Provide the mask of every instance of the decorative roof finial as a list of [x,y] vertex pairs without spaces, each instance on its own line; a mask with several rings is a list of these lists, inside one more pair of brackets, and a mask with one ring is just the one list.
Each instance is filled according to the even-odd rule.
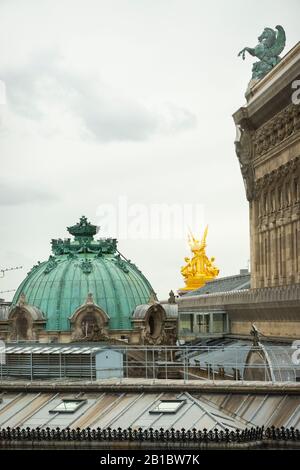
[[157,303],[157,298],[156,294],[152,291],[149,298],[148,303],[148,304],[152,305],[156,303]]
[[[117,240],[112,238],[101,238],[97,240],[94,240],[94,235],[99,232],[99,227],[90,223],[86,217],[82,216],[77,224],[67,227],[68,232],[75,237],[73,241],[69,238],[63,240],[61,239],[52,239],[51,243],[53,255],[56,257],[63,255],[68,255],[69,259],[75,258],[77,254],[89,253],[93,253],[100,257],[108,253],[115,254],[117,250]],[[90,266],[83,261],[80,266],[84,272],[88,273],[91,272]],[[45,270],[45,274],[47,274],[47,270]]]
[[90,223],[84,215],[80,219],[79,224],[78,222],[75,226],[67,227],[68,232],[75,237],[75,240],[79,240],[82,238],[94,239],[93,238],[99,230],[99,227]]
[[253,346],[259,346],[260,333],[258,329],[257,328],[254,323],[251,326],[250,335],[251,333],[253,344]]
[[94,304],[93,293],[88,293],[88,295],[85,303],[88,304]]
[[17,305],[19,307],[23,307],[27,304],[26,299],[25,293],[23,291],[20,295]]
[[175,297],[175,295],[172,289],[169,293],[168,303],[171,304],[175,304],[176,302]]

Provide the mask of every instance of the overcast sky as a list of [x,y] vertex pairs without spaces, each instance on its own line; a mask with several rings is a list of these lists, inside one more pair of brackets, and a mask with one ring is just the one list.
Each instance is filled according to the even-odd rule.
[[[121,200],[127,202],[130,223],[130,210],[138,204],[148,216],[153,208],[171,204],[202,208],[191,226],[200,235],[208,223],[207,254],[215,257],[222,276],[238,273],[239,269],[247,267],[249,258],[248,207],[234,147],[235,130],[232,115],[244,102],[244,93],[251,75],[252,58],[242,61],[236,54],[245,46],[255,46],[264,27],[284,26],[287,36],[286,53],[299,39],[300,0],[237,0],[215,1],[185,0],[25,0],[0,0],[0,79],[6,84],[6,104],[0,104],[0,152],[1,158],[0,191],[1,228],[0,267],[24,265],[22,270],[9,273],[0,281],[0,291],[15,289],[34,263],[49,258],[51,238],[67,237],[66,226],[74,224],[83,213],[93,222],[101,225],[101,215],[104,205],[111,204],[117,211]],[[171,225],[170,236],[157,240],[145,229],[140,239],[125,236],[119,242],[120,251],[137,264],[150,281],[161,299],[166,297],[170,289],[176,290],[183,285],[179,270],[189,253],[186,237],[188,227],[182,226],[183,237],[173,236],[176,227]],[[0,296],[10,299],[12,294],[7,293]]]

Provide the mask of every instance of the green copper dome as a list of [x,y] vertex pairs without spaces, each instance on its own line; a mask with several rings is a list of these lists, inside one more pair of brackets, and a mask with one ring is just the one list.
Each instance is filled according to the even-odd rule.
[[40,263],[33,267],[19,287],[13,299],[13,305],[17,304],[21,295],[25,295],[26,303],[39,308],[47,320],[46,327],[48,331],[70,331],[70,318],[77,308],[84,304],[89,294],[93,295],[93,301],[109,315],[109,329],[131,329],[131,316],[136,306],[148,302],[150,297],[156,297],[150,284],[138,268],[117,251],[117,239],[104,238],[94,241],[94,236],[97,232],[97,227],[89,223],[85,217],[81,217],[80,222],[74,226],[68,228],[69,233],[74,236],[74,240],[69,239],[61,240],[52,240],[52,254],[47,261]]

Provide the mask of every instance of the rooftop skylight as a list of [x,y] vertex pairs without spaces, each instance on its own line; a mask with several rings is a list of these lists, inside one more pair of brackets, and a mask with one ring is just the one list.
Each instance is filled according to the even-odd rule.
[[86,400],[73,400],[65,399],[67,400],[62,400],[62,402],[58,404],[54,409],[49,410],[49,413],[73,413],[86,403]]
[[185,400],[161,400],[151,411],[150,409],[150,413],[175,413],[182,407],[185,402]]

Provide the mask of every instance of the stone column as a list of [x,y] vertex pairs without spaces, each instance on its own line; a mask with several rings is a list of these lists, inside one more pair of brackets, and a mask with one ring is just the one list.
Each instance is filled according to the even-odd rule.
[[295,258],[297,261],[296,272],[296,279],[297,283],[300,283],[300,221],[298,220],[295,224]]

